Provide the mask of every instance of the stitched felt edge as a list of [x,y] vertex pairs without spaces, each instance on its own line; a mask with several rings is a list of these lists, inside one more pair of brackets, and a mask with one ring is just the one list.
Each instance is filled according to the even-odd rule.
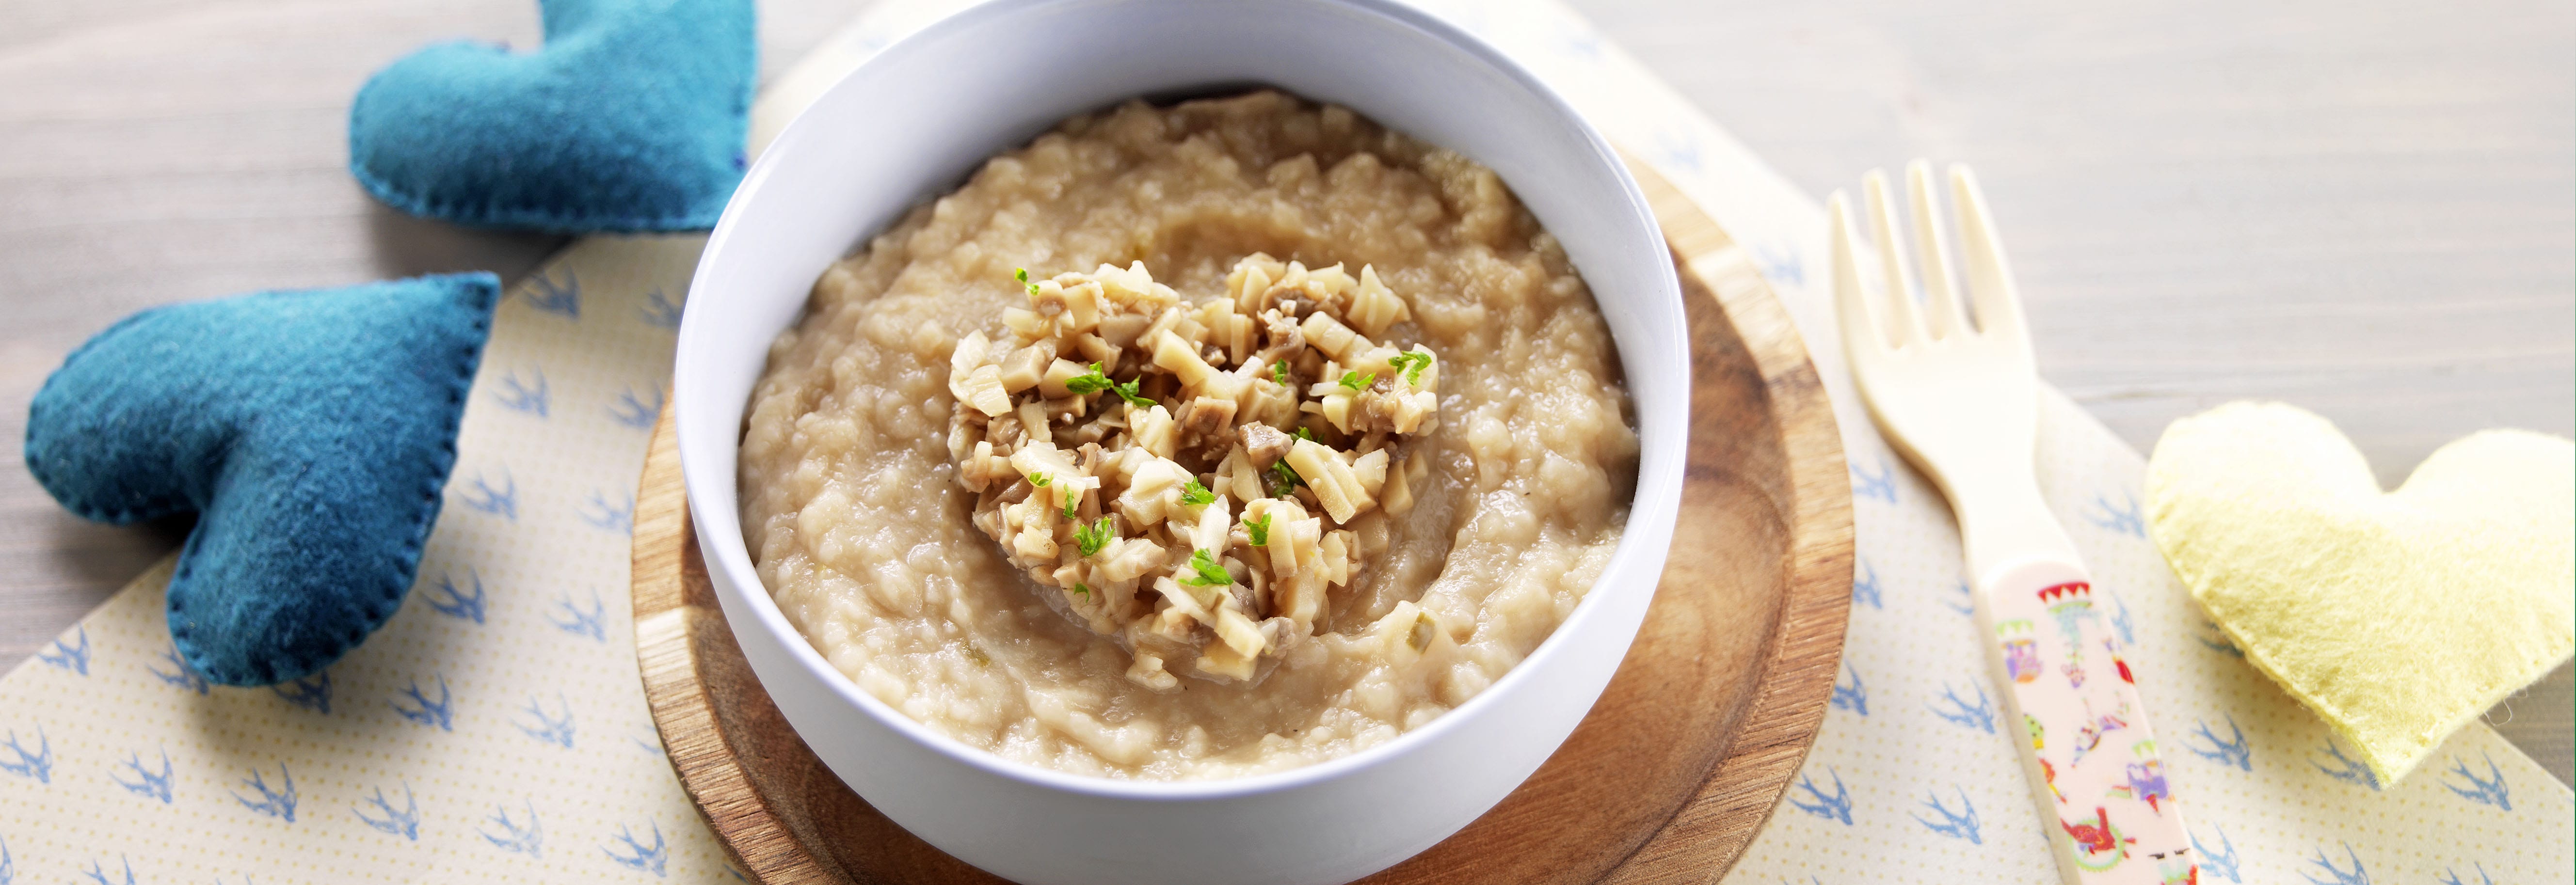
[[68,510],[85,519],[117,525],[153,520],[198,509],[198,503],[179,497],[154,500],[134,508],[116,509],[89,500],[60,485],[49,468],[52,442],[46,415],[47,395],[67,371],[92,350],[131,327],[176,305],[165,305],[141,311],[120,320],[93,336],[65,357],[64,361],[50,374],[30,403],[23,458],[30,473],[47,492]]
[[[500,230],[531,230],[550,233],[691,233],[712,230],[747,171],[747,148],[737,146],[737,169],[731,186],[724,187],[715,207],[671,216],[637,217],[613,213],[595,214],[574,213],[553,206],[496,208],[486,203],[440,202],[406,191],[362,165],[371,154],[365,141],[362,108],[386,71],[422,50],[418,49],[371,75],[352,100],[349,127],[350,173],[370,195],[392,208],[413,216],[443,220],[469,227]],[[748,141],[749,113],[755,83],[746,82],[732,109],[738,146]],[[474,41],[459,40],[437,45],[482,46]],[[756,35],[758,19],[756,5],[751,14]],[[757,47],[755,39],[753,65],[757,79]]]
[[[2526,668],[2538,666],[2532,679],[2509,678],[2473,688],[2479,700],[2428,734],[2369,735],[2349,724],[2355,719],[2349,712],[2289,676],[2272,661],[2269,647],[2240,633],[2225,619],[2208,618],[2256,669],[2287,694],[2311,709],[2336,735],[2353,744],[2382,789],[2394,787],[2427,759],[2435,748],[2508,697],[2540,679],[2572,656],[2563,651],[2548,661],[2526,664]],[[2211,616],[2211,600],[2204,590],[2214,576],[2200,570],[2187,568],[2179,555],[2186,541],[2159,530],[2161,518],[2174,496],[2151,466],[2144,483],[2150,510],[2149,533],[2163,559],[2196,605]],[[2405,744],[2405,758],[2384,758],[2374,748],[2374,738],[2392,738]]]
[[442,505],[442,491],[457,458],[456,446],[467,396],[490,336],[492,320],[503,290],[497,276],[487,272],[419,276],[393,283],[425,283],[462,289],[475,300],[465,305],[475,311],[470,329],[472,341],[456,353],[443,423],[448,429],[439,448],[430,454],[432,469],[408,537],[398,555],[399,562],[382,591],[377,609],[331,650],[269,668],[265,673],[239,673],[207,666],[192,642],[179,591],[192,573],[200,533],[191,531],[165,595],[167,618],[175,648],[186,665],[210,681],[231,686],[254,687],[301,679],[339,660],[392,617],[417,577],[419,560]]

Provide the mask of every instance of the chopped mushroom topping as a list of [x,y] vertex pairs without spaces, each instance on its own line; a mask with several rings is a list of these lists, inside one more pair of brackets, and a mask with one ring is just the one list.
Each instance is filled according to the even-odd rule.
[[1225,296],[1190,305],[1140,263],[1037,279],[1020,272],[1029,306],[1004,310],[1007,341],[972,332],[955,346],[949,385],[961,407],[953,410],[949,442],[959,484],[978,495],[974,520],[1037,585],[1057,589],[1057,603],[1097,633],[1118,637],[1134,654],[1129,679],[1159,690],[1176,689],[1180,672],[1218,680],[1254,680],[1285,646],[1313,635],[1327,593],[1365,571],[1352,523],[1379,509],[1401,516],[1424,472],[1403,444],[1437,426],[1439,359],[1419,344],[1406,350],[1372,340],[1411,318],[1409,307],[1365,265],[1355,279],[1338,265],[1317,269],[1255,253],[1231,270]]
[[1285,456],[1297,439],[1289,434],[1264,424],[1248,424],[1239,429],[1239,433],[1250,461],[1257,469],[1266,470],[1274,463]]

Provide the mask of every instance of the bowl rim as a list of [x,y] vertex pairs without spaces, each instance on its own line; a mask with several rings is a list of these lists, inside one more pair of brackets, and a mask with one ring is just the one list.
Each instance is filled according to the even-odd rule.
[[[890,706],[831,665],[795,625],[789,624],[750,560],[748,545],[736,532],[703,558],[739,592],[758,586],[762,593],[740,592],[762,629],[781,642],[791,658],[831,692],[882,725],[957,763],[1025,785],[1097,798],[1151,802],[1193,802],[1245,798],[1304,789],[1390,763],[1416,746],[1441,739],[1495,704],[1564,651],[1563,638],[1607,608],[1599,580],[1536,648],[1465,702],[1442,713],[1431,722],[1370,747],[1316,763],[1244,776],[1202,780],[1150,780],[1068,772],[1009,759],[942,733]],[[1608,140],[1559,93],[1499,49],[1454,24],[1396,0],[1307,0],[1351,7],[1452,46],[1488,66],[1573,125],[1593,159],[1611,170],[1626,210],[1661,242],[1661,229],[1639,184]],[[1098,0],[984,0],[902,36],[838,77],[792,117],[749,168],[704,245],[690,288],[730,240],[739,209],[768,179],[782,150],[815,137],[805,119],[812,108],[881,58],[917,51],[947,31],[968,28],[1030,8],[1091,3]],[[1678,516],[1678,495],[1640,495],[1636,490],[1679,487],[1690,427],[1684,419],[1669,453],[1658,459],[1639,424],[1640,463],[1622,536],[1602,570],[1604,579],[1659,551],[1641,551],[1629,526],[1667,522]],[[684,488],[709,467],[692,468],[688,433],[677,434]],[[1683,325],[1673,322],[1659,332],[1687,364],[1690,351]],[[673,370],[685,378],[691,351],[685,312]],[[1678,279],[1667,262],[1661,272],[1680,312]],[[687,407],[675,391],[674,421],[687,424]],[[1658,573],[1635,592],[1653,594],[1661,580]],[[693,493],[687,500],[693,515],[701,503]],[[697,532],[702,555],[709,536]],[[738,476],[720,478],[739,487]],[[728,445],[739,450],[739,433]],[[1687,407],[1687,392],[1676,397]]]

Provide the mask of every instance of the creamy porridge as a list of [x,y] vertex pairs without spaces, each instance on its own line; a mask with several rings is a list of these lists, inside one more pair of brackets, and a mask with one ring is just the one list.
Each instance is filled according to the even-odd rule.
[[[1159,108],[1135,104],[1079,118],[983,165],[959,190],[915,210],[818,280],[807,315],[776,342],[751,404],[740,464],[746,539],[781,610],[831,663],[865,691],[930,727],[1006,758],[1071,772],[1148,779],[1221,778],[1291,768],[1349,754],[1420,726],[1478,693],[1539,645],[1581,600],[1620,540],[1638,449],[1608,330],[1563,252],[1488,169],[1336,109],[1266,92]],[[1103,327],[1091,312],[1105,305],[1133,317]]]
[[[973,520],[1037,586],[1053,589],[1070,613],[1131,652],[1130,681],[1163,692],[1179,687],[1172,665],[1220,682],[1253,681],[1313,636],[1328,596],[1371,565],[1358,539],[1410,514],[1412,483],[1429,475],[1413,444],[1437,427],[1438,362],[1427,346],[1402,349],[1370,340],[1411,317],[1406,304],[1365,265],[1355,279],[1338,265],[1317,269],[1255,253],[1234,266],[1223,296],[1189,304],[1139,263],[1034,281],[1018,270],[1030,306],[1004,310],[1005,341],[969,332],[951,353],[949,387],[956,400],[947,437],[959,485],[978,494]],[[1436,615],[1400,603],[1384,623],[1419,654],[1446,630]]]

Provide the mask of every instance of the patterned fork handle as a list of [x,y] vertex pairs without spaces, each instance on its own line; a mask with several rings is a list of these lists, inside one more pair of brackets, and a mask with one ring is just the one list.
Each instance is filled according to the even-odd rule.
[[2120,641],[2080,565],[2044,560],[2004,568],[1979,589],[1978,620],[1988,639],[1988,659],[2017,731],[2024,768],[2064,881],[2088,885],[2198,883],[2191,844]]
[[1940,486],[1958,518],[1967,566],[1978,584],[1977,611],[2008,714],[2022,725],[2024,769],[2065,883],[2197,883],[2195,859],[2119,642],[2097,607],[2082,561],[2040,494],[2035,469],[2037,389],[2030,340],[2004,251],[1974,177],[1963,165],[1950,168],[1974,324],[1952,279],[1950,256],[1938,223],[1929,164],[1918,160],[1907,169],[1916,250],[1925,268],[1920,309],[1885,175],[1874,170],[1864,180],[1884,285],[1868,293],[1859,264],[1858,238],[1842,193],[1829,198],[1836,295],[1845,352],[1870,414],[1893,445]]

